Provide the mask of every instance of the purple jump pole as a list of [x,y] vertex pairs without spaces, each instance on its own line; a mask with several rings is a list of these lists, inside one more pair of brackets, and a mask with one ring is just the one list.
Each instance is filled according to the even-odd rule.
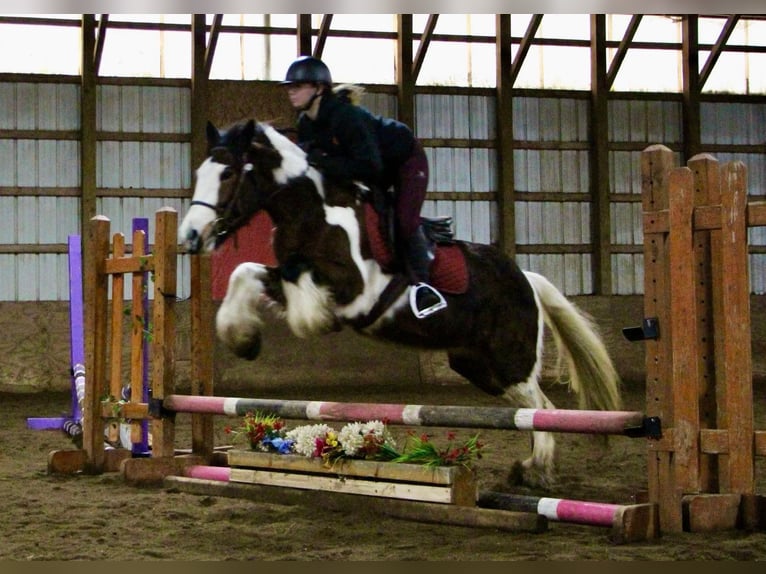
[[598,526],[612,527],[619,518],[625,506],[613,504],[561,499],[510,494],[490,491],[481,491],[478,496],[477,505],[484,508],[524,512],[533,512],[544,516],[550,520],[571,523]]
[[629,411],[608,411],[517,409],[504,407],[441,406],[284,400],[171,395],[162,402],[163,409],[175,412],[203,413],[233,416],[243,416],[249,412],[265,412],[289,419],[297,419],[331,421],[357,421],[382,420],[388,423],[416,426],[428,426],[507,429],[512,430],[540,430],[589,434],[611,434],[631,436],[654,436],[655,431],[642,413]]
[[[149,399],[149,344],[148,339],[144,336],[142,345],[143,363],[143,368],[142,377],[143,383],[142,402],[146,403]],[[140,422],[142,431],[141,436],[141,441],[132,445],[132,453],[135,455],[147,455],[150,451],[148,442],[149,430],[149,421],[145,419]],[[145,273],[142,279],[143,302],[144,314],[144,329],[147,330],[149,321],[147,277]],[[132,222],[132,232],[143,231],[145,235],[147,248],[149,235],[148,224],[148,218],[134,218]]]
[[74,437],[81,434],[82,407],[81,403],[84,398],[85,376],[84,365],[85,361],[84,342],[82,256],[81,239],[79,235],[69,235],[68,240],[69,298],[70,304],[70,329],[71,399],[71,417],[44,417],[27,419],[27,427],[34,430],[63,430]]

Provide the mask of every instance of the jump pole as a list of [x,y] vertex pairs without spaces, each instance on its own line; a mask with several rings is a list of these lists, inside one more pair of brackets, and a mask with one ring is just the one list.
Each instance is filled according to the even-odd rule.
[[623,505],[588,501],[521,495],[491,491],[479,491],[476,506],[503,510],[536,513],[551,521],[611,528],[611,537],[614,542],[627,542],[641,540],[657,535],[654,531],[656,518],[653,505],[647,504]]
[[163,410],[168,412],[204,413],[231,416],[243,416],[250,412],[268,412],[287,419],[330,421],[384,420],[391,424],[418,426],[439,426],[465,428],[481,428],[515,430],[531,430],[585,434],[608,434],[635,437],[658,437],[661,433],[659,419],[644,416],[642,412],[550,409],[534,409],[494,407],[442,406],[407,404],[356,403],[223,397],[170,395],[161,402],[150,403],[150,411],[159,416]]

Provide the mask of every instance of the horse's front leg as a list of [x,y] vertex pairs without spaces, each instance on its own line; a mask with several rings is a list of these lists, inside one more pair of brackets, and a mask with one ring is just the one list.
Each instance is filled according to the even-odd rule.
[[281,289],[278,271],[260,264],[247,262],[238,265],[230,276],[226,294],[216,316],[216,332],[221,341],[238,356],[250,360],[257,358],[261,347],[261,333],[263,322],[261,312],[265,306],[282,299]]

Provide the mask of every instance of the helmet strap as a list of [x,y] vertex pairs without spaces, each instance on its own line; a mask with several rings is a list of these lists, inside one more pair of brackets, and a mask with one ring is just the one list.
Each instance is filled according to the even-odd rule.
[[[317,88],[312,96],[305,105],[300,108],[298,112],[305,113],[314,119],[316,115],[316,110],[311,111],[317,99],[323,95],[319,88]],[[318,104],[317,107],[318,110]]]

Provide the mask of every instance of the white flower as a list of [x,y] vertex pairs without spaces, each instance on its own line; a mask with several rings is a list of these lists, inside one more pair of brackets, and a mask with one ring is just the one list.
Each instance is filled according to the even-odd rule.
[[307,457],[312,457],[316,449],[316,438],[325,438],[326,434],[334,429],[325,424],[317,424],[313,425],[306,425],[297,427],[292,430],[287,432],[285,438],[294,440],[293,451]]
[[356,456],[364,444],[364,437],[366,433],[363,430],[363,424],[358,422],[346,424],[341,430],[338,435],[338,440],[342,447],[345,454],[350,457]]
[[395,441],[384,424],[380,421],[375,420],[364,423],[356,422],[345,425],[338,434],[338,439],[346,456],[352,457],[360,455],[360,451],[365,445],[365,437],[372,437],[372,440],[367,439],[367,443],[378,444],[378,445],[387,444],[394,449]]

